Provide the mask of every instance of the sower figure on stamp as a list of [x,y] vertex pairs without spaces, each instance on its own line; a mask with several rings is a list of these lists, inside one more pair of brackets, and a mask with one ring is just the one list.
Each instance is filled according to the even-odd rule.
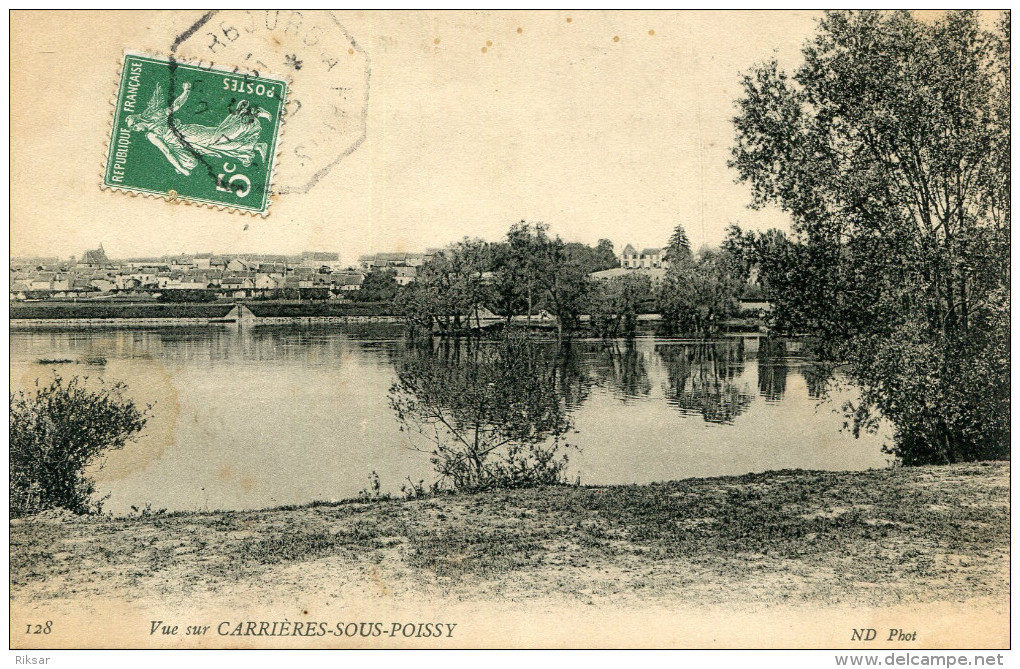
[[182,91],[169,108],[165,105],[162,87],[158,83],[144,112],[126,117],[126,126],[133,131],[145,132],[147,139],[161,151],[179,174],[188,175],[197,164],[197,155],[234,158],[247,168],[257,153],[264,162],[268,148],[267,143],[258,141],[262,130],[259,118],[272,120],[271,113],[260,107],[252,107],[247,100],[241,100],[219,125],[214,127],[179,122],[172,116],[185,104],[192,85],[186,82],[182,84]]

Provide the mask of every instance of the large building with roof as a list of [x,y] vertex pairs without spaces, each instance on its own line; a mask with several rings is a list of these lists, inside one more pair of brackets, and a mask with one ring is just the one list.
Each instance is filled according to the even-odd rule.
[[622,253],[621,262],[622,267],[629,269],[635,269],[639,268],[650,269],[658,269],[668,267],[668,261],[665,260],[665,254],[663,249],[659,248],[646,248],[638,252],[631,244],[627,244]]
[[85,251],[82,257],[78,262],[78,264],[94,267],[108,267],[111,263],[105,253],[102,243],[99,246],[96,250],[89,250]]

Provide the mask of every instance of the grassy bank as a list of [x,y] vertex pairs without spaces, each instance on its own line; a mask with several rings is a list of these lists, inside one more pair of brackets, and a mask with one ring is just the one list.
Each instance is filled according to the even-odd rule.
[[559,487],[442,496],[423,500],[358,502],[245,512],[181,513],[139,518],[81,518],[58,514],[11,522],[11,602],[110,598],[269,602],[301,597],[444,597],[470,601],[564,599],[580,604],[610,602],[616,604],[682,601],[689,605],[733,602],[878,606],[931,601],[959,602],[980,599],[1009,607],[1009,463],[985,463],[847,473],[788,471],[637,486]]
[[114,302],[110,301],[75,302],[62,301],[14,302],[10,304],[10,319],[72,319],[151,318],[223,318],[236,302],[244,304],[258,317],[309,317],[390,316],[395,314],[391,303],[341,303],[334,301],[242,300],[223,300],[211,303]]
[[124,302],[54,302],[10,303],[10,319],[95,319],[176,318],[223,318],[233,306],[229,303],[202,303],[198,304],[184,303]]

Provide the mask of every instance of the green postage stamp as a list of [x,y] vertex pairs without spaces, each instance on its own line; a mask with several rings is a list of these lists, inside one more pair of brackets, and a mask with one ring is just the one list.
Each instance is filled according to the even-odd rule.
[[102,186],[264,214],[268,213],[274,164],[288,89],[285,79],[260,73],[243,73],[127,52],[124,58]]

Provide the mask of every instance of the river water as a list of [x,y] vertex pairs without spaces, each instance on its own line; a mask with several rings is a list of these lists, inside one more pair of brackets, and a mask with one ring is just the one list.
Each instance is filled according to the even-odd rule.
[[[402,430],[388,397],[409,347],[398,328],[254,328],[241,330],[225,328],[65,331],[13,331],[10,335],[12,392],[61,376],[88,375],[91,383],[125,382],[128,395],[141,405],[152,404],[151,417],[141,439],[110,455],[94,476],[106,510],[129,514],[131,507],[174,510],[247,509],[354,497],[369,486],[374,471],[384,492],[398,492],[402,482],[434,479],[427,443]],[[854,398],[854,390],[841,381],[823,398],[824,375],[798,352],[798,343],[733,337],[709,345],[648,335],[629,341],[576,340],[559,357],[571,380],[564,400],[573,423],[567,479],[591,485],[637,483],[784,469],[856,470],[889,466],[889,457],[880,450],[890,437],[888,429],[857,439],[842,429],[841,402]]]

